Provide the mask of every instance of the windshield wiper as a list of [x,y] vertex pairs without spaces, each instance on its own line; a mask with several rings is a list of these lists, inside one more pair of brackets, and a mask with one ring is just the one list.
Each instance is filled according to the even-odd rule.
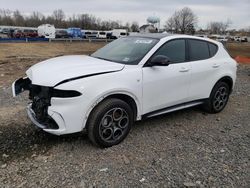
[[110,61],[111,61],[111,60],[99,57],[94,56],[90,56],[92,57],[103,60]]

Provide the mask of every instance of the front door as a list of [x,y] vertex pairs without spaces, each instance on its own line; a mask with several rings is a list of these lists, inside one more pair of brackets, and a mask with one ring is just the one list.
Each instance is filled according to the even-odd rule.
[[163,66],[143,67],[143,112],[144,114],[172,106],[187,102],[188,98],[188,93],[190,78],[190,74],[191,66],[189,62],[186,62],[186,43],[185,39],[176,39],[167,42],[152,56],[161,55],[167,56],[170,60],[170,64],[167,66]]

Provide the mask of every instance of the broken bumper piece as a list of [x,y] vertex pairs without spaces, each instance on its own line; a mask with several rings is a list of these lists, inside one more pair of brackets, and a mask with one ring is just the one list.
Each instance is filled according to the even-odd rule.
[[[61,115],[55,112],[49,111],[48,112],[48,120],[47,118],[46,122],[39,122],[38,118],[37,118],[35,113],[33,109],[32,108],[32,104],[31,104],[27,106],[27,113],[29,118],[33,124],[39,128],[44,130],[46,132],[57,135],[61,135],[65,130],[64,121]],[[59,126],[60,124],[60,128]]]

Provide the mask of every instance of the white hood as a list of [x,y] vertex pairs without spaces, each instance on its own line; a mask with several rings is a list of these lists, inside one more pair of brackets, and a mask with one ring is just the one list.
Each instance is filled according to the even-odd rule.
[[120,64],[116,63],[113,63],[109,61],[102,60],[88,56],[82,55],[76,55],[72,56],[65,56],[53,58],[39,63],[33,66],[26,71],[27,75],[32,82],[32,84],[52,87],[61,82],[65,80],[83,76],[94,74],[107,72],[112,71],[117,71],[122,70],[125,65]]

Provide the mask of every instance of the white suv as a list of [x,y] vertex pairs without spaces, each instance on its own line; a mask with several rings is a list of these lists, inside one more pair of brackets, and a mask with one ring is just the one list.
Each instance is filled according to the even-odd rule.
[[110,43],[89,56],[84,55],[57,57],[37,64],[28,69],[26,78],[21,78],[13,83],[12,88],[14,97],[25,90],[29,90],[29,97],[32,102],[27,108],[28,116],[34,124],[49,133],[60,135],[78,132],[86,129],[92,142],[103,147],[109,147],[119,143],[127,136],[134,121],[201,104],[207,112],[214,113],[220,112],[226,105],[235,83],[237,64],[229,55],[221,43],[208,39],[183,35],[149,34],[121,38]]

